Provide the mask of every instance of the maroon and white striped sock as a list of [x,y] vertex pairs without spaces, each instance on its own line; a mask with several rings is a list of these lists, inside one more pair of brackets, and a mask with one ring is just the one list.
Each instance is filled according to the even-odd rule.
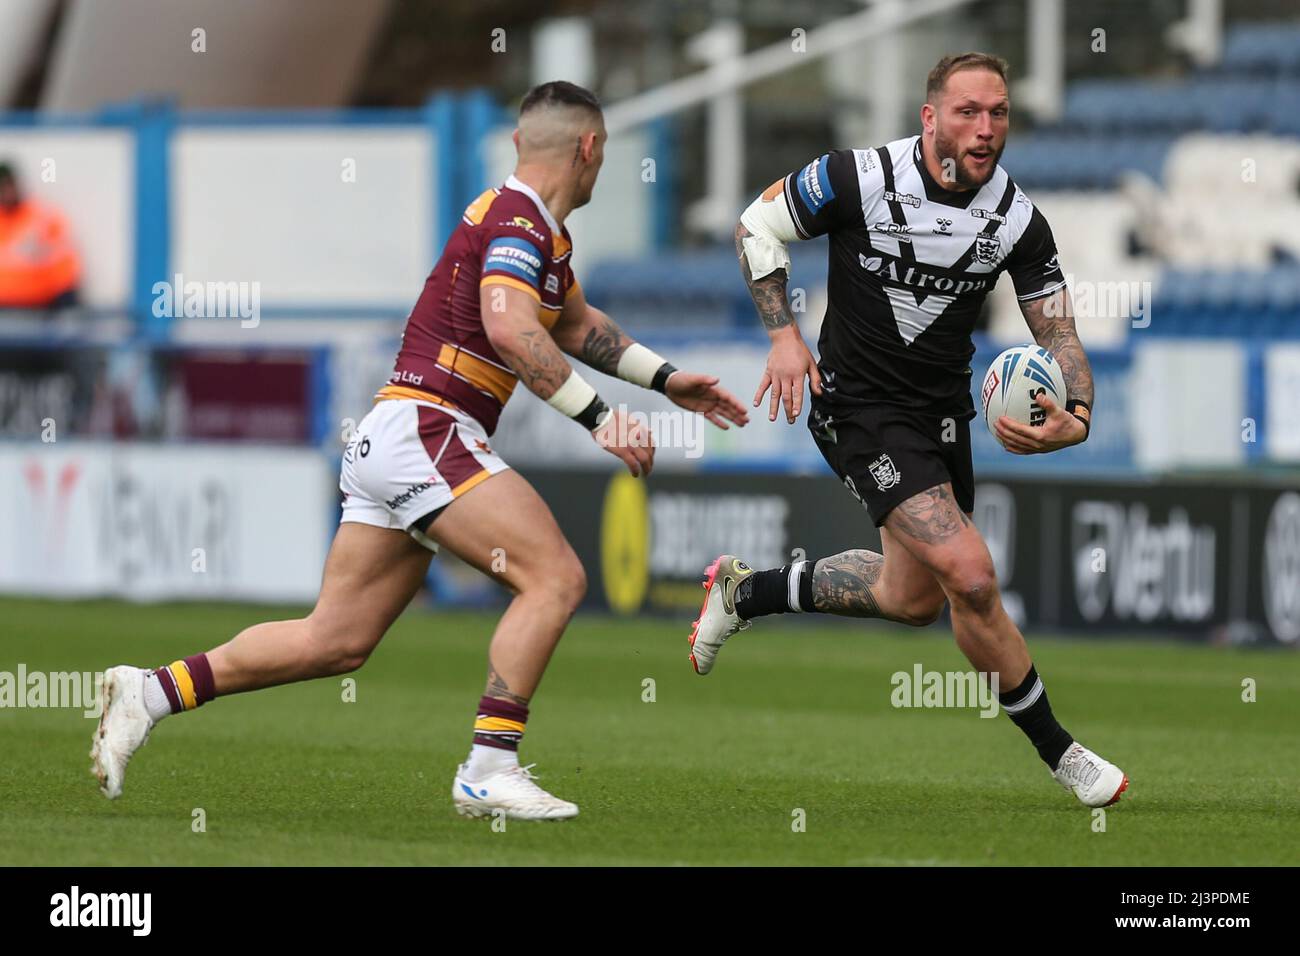
[[195,709],[216,696],[212,670],[205,653],[188,657],[152,671],[146,678],[144,695],[146,708],[155,722],[170,714]]

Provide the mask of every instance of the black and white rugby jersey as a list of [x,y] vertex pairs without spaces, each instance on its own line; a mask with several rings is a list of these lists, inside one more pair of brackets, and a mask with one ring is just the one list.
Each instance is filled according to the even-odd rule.
[[951,192],[933,180],[923,162],[919,135],[874,148],[833,150],[784,179],[783,193],[799,233],[805,238],[830,234],[828,306],[819,341],[820,361],[828,401],[899,405],[938,415],[973,416],[969,363],[974,351],[971,334],[983,301],[1003,271],[1010,272],[1018,298],[1028,300],[1049,294],[1065,284],[1049,224],[1000,165],[980,190]]

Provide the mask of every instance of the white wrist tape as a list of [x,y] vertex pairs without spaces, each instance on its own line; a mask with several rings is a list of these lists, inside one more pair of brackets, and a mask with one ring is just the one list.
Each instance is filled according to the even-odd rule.
[[575,371],[571,371],[570,376],[556,392],[545,401],[550,405],[570,418],[575,418],[586,409],[597,396],[596,390]]
[[749,266],[752,279],[756,280],[784,268],[788,278],[790,270],[790,260],[787,243],[799,237],[783,196],[778,193],[772,200],[765,200],[761,195],[743,213],[740,221],[751,235],[743,239],[742,245]]
[[665,359],[640,343],[634,343],[625,350],[619,360],[616,371],[617,377],[645,388],[651,388],[656,373],[665,363]]

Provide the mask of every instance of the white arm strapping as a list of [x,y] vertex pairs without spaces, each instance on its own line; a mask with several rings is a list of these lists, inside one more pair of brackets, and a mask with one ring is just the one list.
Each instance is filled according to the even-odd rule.
[[651,388],[656,374],[665,363],[664,358],[638,342],[627,347],[619,360],[616,370],[617,377],[645,388]]
[[570,375],[562,385],[546,401],[550,405],[572,419],[583,412],[597,395],[595,389],[574,371]]
[[761,195],[742,213],[741,222],[751,235],[743,239],[743,247],[753,280],[758,280],[780,269],[785,269],[788,278],[790,270],[790,261],[787,243],[796,240],[799,236],[783,195],[779,194],[767,201]]

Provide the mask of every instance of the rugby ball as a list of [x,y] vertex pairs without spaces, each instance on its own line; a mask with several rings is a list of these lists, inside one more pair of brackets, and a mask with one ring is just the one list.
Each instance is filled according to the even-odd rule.
[[1046,349],[1036,345],[1018,345],[1003,351],[991,364],[983,380],[981,391],[982,407],[986,427],[996,437],[995,424],[1001,415],[1034,427],[1043,426],[1047,413],[1033,399],[1043,393],[1059,406],[1064,407],[1067,399],[1066,385],[1059,364]]

